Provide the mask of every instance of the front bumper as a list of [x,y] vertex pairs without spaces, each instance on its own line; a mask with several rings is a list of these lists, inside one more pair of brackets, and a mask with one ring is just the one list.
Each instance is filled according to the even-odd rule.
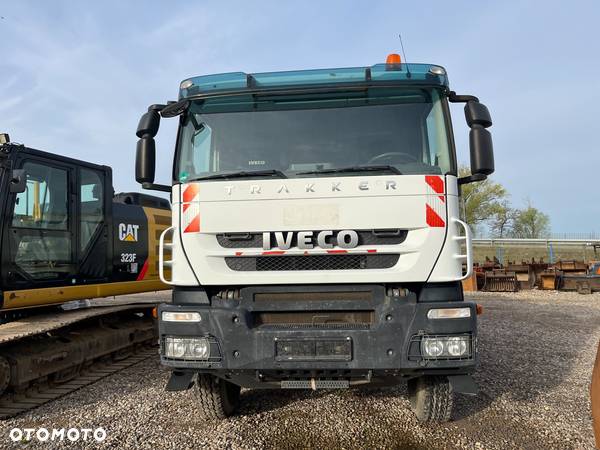
[[[161,348],[161,362],[177,372],[208,372],[246,387],[280,387],[283,381],[299,379],[345,379],[351,384],[373,383],[392,384],[400,379],[429,374],[446,375],[461,375],[473,373],[476,363],[476,304],[462,301],[442,301],[418,302],[416,293],[405,289],[392,290],[380,285],[342,285],[338,286],[255,286],[242,289],[237,299],[212,298],[210,304],[164,304],[159,307],[159,329]],[[469,336],[470,356],[453,359],[446,358],[426,359],[421,355],[421,338],[432,335]],[[167,336],[184,337],[206,337],[212,342],[210,360],[204,361],[174,359],[165,357],[164,341]],[[289,358],[282,354],[281,342],[327,348],[329,343],[339,344],[340,355],[315,355]],[[427,312],[433,308],[456,308],[457,306],[470,308],[470,317],[454,319],[427,319]],[[193,323],[167,322],[160,319],[163,311],[200,313],[201,321]],[[303,323],[292,323],[302,318]],[[307,314],[311,321],[306,323]]]

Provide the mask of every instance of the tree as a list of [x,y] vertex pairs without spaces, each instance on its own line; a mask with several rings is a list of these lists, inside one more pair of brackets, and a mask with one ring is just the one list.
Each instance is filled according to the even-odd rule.
[[496,238],[503,238],[512,234],[515,218],[518,211],[511,207],[507,200],[500,201],[496,211],[489,222],[490,231],[492,236]]
[[543,238],[548,236],[550,232],[550,220],[548,216],[533,206],[529,201],[527,207],[521,210],[517,210],[514,219],[511,233],[513,237],[520,238]]
[[[495,217],[504,214],[508,203],[508,194],[505,188],[500,184],[489,179],[483,181],[462,185],[461,194],[464,204],[464,216],[466,221],[472,228],[476,232],[478,228]],[[464,166],[459,167],[459,176],[466,176],[470,174],[470,170]]]

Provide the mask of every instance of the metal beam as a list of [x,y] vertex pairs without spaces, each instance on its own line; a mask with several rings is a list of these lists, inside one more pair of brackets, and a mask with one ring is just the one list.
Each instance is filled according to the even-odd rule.
[[585,246],[596,247],[600,246],[600,240],[594,239],[529,239],[507,238],[477,238],[472,241],[474,246],[542,246],[546,247],[550,245],[561,246]]

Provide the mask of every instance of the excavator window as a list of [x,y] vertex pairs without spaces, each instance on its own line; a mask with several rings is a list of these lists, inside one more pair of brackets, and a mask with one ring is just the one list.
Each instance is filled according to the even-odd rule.
[[68,170],[30,161],[23,164],[27,179],[25,192],[16,194],[12,220],[12,231],[10,235],[12,259],[17,268],[36,281],[63,279],[73,272],[73,264],[70,225]]
[[104,218],[104,188],[101,174],[93,170],[82,168],[80,172],[80,246],[82,254],[92,240],[97,230],[103,222]]
[[62,169],[26,162],[23,167],[27,175],[26,188],[24,192],[17,194],[12,223],[12,227],[60,230],[66,230],[68,226],[68,216],[67,212],[68,198],[67,171]]

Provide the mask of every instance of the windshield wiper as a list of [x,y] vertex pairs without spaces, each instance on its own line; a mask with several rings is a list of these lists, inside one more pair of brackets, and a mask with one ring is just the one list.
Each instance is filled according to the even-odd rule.
[[295,175],[327,174],[330,173],[357,172],[391,172],[394,174],[399,175],[403,174],[395,167],[390,165],[356,165],[358,166],[344,167],[346,168],[324,169],[312,171],[299,172]]
[[282,171],[276,170],[259,170],[255,171],[242,171],[229,173],[217,174],[210,175],[192,178],[185,182],[217,179],[221,179],[240,178],[260,176],[271,176],[279,178],[288,178]]

